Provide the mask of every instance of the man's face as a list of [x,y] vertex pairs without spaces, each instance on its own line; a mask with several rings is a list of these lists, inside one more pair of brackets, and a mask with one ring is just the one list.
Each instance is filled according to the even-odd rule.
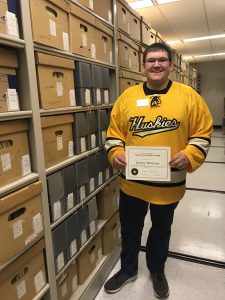
[[155,86],[156,86],[164,88],[164,84],[168,81],[169,74],[173,69],[172,63],[169,61],[167,52],[162,50],[158,50],[160,51],[153,52],[149,52],[146,57],[145,63],[142,64],[143,70],[145,72],[147,79],[149,85],[154,87]]

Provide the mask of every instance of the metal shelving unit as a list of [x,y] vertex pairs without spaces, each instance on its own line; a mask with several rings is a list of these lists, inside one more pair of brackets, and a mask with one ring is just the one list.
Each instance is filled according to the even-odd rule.
[[[114,59],[115,64],[110,64],[73,54],[69,52],[62,51],[38,44],[33,42],[30,11],[29,0],[18,0],[20,11],[21,22],[20,27],[22,39],[12,38],[6,35],[0,34],[0,45],[5,45],[17,49],[20,64],[18,70],[20,91],[21,111],[4,113],[0,113],[0,121],[20,119],[29,119],[29,144],[31,156],[32,173],[17,181],[4,187],[0,188],[0,197],[38,180],[42,182],[43,189],[42,194],[42,202],[45,244],[46,262],[48,283],[44,287],[33,300],[43,299],[48,300],[57,300],[57,291],[56,280],[75,258],[70,261],[59,274],[55,274],[52,238],[52,229],[62,222],[72,213],[89,200],[108,184],[118,176],[116,175],[98,188],[81,203],[62,217],[53,224],[50,223],[50,219],[46,178],[50,174],[62,168],[99,151],[99,147],[83,154],[74,156],[67,160],[50,168],[45,169],[44,152],[41,125],[41,116],[46,116],[100,109],[110,109],[113,104],[87,107],[78,107],[49,110],[44,110],[39,108],[39,100],[35,61],[35,51],[71,59],[92,63],[106,67],[115,72],[112,82],[112,96],[114,100],[118,95],[118,69],[117,56],[118,50],[116,36],[116,25],[111,24],[81,5],[76,1],[71,1],[98,18],[114,30],[114,43],[113,47]],[[120,249],[119,244],[110,255],[104,257],[84,286],[80,287],[72,299],[86,299],[90,300],[93,295],[93,288],[102,284],[107,275],[119,256]],[[0,266],[0,272],[4,270],[8,264],[20,256],[26,249],[6,263]],[[106,221],[101,221],[98,226],[98,231],[89,239],[91,240],[103,227]],[[114,9],[117,1],[113,0]],[[116,19],[115,12],[113,16],[114,22]],[[30,247],[38,241],[30,244]],[[85,244],[78,253],[86,246]]]

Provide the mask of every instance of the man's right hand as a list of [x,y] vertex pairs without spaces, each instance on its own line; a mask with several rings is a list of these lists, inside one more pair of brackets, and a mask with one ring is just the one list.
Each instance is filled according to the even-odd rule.
[[125,167],[126,165],[125,154],[123,153],[117,153],[113,159],[113,167],[116,169],[121,169]]

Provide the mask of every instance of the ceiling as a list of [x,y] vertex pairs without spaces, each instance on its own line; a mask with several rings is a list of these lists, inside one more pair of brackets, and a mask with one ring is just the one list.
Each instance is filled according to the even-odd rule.
[[[146,8],[138,9],[137,11],[146,21],[150,22],[152,28],[159,32],[166,41],[182,40],[189,38],[220,34],[225,34],[225,0],[183,0],[166,4],[158,5],[156,1],[152,0],[156,5]],[[223,38],[191,42],[182,42],[179,44],[171,44],[171,47],[175,49],[185,57],[192,56],[185,59],[190,62],[207,62],[225,60],[225,55],[219,56],[213,56],[197,58],[191,57],[197,55],[225,53],[225,37]],[[125,0],[131,2],[135,0]]]

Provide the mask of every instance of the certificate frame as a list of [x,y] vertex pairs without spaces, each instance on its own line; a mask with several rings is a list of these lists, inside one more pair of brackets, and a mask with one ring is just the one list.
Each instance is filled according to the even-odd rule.
[[163,147],[153,146],[125,146],[126,161],[127,165],[125,169],[126,179],[131,180],[152,181],[156,181],[171,182],[171,169],[169,163],[171,159],[171,147],[161,146]]

